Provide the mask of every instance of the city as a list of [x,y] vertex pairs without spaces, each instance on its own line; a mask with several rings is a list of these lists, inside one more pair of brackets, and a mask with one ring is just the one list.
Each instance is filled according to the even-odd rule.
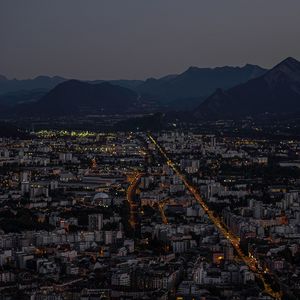
[[300,300],[300,0],[255,0],[249,1],[221,0],[88,0],[0,0],[0,300]]
[[79,299],[203,299],[280,299],[285,295],[295,300],[300,294],[297,263],[300,257],[299,244],[299,220],[300,216],[299,195],[299,167],[300,141],[295,139],[283,141],[275,139],[232,137],[175,130],[169,130],[158,133],[142,132],[114,133],[77,132],[43,130],[32,134],[30,140],[1,138],[1,202],[0,225],[2,229],[0,237],[1,294],[13,297],[33,297],[39,299]]

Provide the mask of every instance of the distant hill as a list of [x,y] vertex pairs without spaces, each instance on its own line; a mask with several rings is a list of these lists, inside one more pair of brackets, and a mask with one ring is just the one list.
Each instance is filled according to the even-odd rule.
[[22,90],[14,92],[6,93],[7,94],[0,95],[0,105],[4,105],[8,107],[12,107],[19,104],[29,102],[33,102],[37,101],[43,97],[48,91],[47,89],[36,89],[34,90]]
[[39,76],[33,79],[28,79],[22,80],[14,79],[10,80],[8,79],[4,76],[0,76],[0,95],[3,94],[19,91],[26,91],[40,89],[44,89],[49,90],[53,88],[60,83],[64,82],[67,79],[57,76],[52,77],[46,76]]
[[[9,80],[4,76],[0,75],[0,113],[4,113],[8,111],[8,109],[17,105],[21,103],[31,102],[39,100],[48,92],[56,86],[61,83],[69,80],[58,76],[53,77],[45,76],[39,76],[33,79],[19,80],[15,79]],[[144,81],[134,80],[111,80],[110,83],[123,87],[130,89],[135,90],[137,86],[141,84]],[[104,80],[95,80],[93,81],[84,81],[92,84],[98,84],[108,82]]]
[[[261,75],[267,71],[257,66],[248,64],[243,67],[228,67],[206,68],[191,67],[181,74],[168,75],[158,79],[150,78],[145,81],[141,80],[103,80],[83,81],[92,84],[98,84],[106,82],[126,88],[130,89],[141,95],[143,99],[156,102],[163,106],[167,105],[166,109],[184,110],[194,108],[218,88],[226,89]],[[46,76],[39,76],[33,79],[20,80],[16,79],[10,80],[0,74],[0,106],[6,104],[10,107],[18,103],[32,101],[31,94],[36,101],[38,95],[36,91],[49,91],[59,84],[68,81],[69,79],[57,76],[52,77]]]
[[171,75],[163,77],[159,79],[149,79],[137,87],[137,91],[146,96],[154,98],[164,103],[170,103],[174,101],[174,105],[181,105],[180,100],[187,103],[190,99],[195,102],[195,98],[199,98],[198,103],[203,99],[211,94],[218,88],[226,89],[264,74],[266,70],[258,66],[248,64],[243,67],[229,67],[229,66],[213,68],[205,68],[191,67],[184,72],[178,75]]
[[226,90],[219,89],[204,101],[196,110],[194,114],[197,117],[222,118],[261,114],[266,112],[271,113],[281,113],[300,112],[300,62],[292,58],[287,58],[263,75],[247,82]]
[[120,86],[126,88],[134,90],[136,90],[138,86],[144,82],[145,81],[139,80],[96,80],[92,81],[86,81],[89,83],[93,84],[97,84],[107,82],[111,83],[111,84]]
[[25,103],[31,103],[36,102],[44,96],[48,91],[49,90],[40,89],[36,89],[34,90],[23,90],[14,92],[10,92],[2,95],[0,95],[0,116],[9,116],[14,113],[15,108]]
[[131,111],[137,104],[138,98],[137,94],[129,89],[114,85],[107,82],[96,84],[92,84],[75,80],[69,80],[58,85],[44,96],[38,101],[34,103],[29,103],[17,106],[16,111],[18,115],[33,116],[65,116],[83,114],[97,114],[101,113],[105,114],[114,113],[122,113]]

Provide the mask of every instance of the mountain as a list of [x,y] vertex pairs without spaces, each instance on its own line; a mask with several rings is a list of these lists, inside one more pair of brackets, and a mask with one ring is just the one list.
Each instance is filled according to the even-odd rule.
[[39,76],[33,79],[28,79],[22,80],[14,79],[10,80],[3,76],[0,76],[0,95],[3,94],[14,92],[22,90],[24,91],[26,90],[45,89],[49,90],[53,88],[58,84],[63,82],[67,79],[57,76],[52,77],[44,76]]
[[147,80],[136,88],[138,92],[146,96],[151,97],[165,103],[169,103],[173,101],[178,102],[179,98],[183,101],[188,101],[188,99],[204,99],[216,90],[216,88],[221,88],[226,89],[247,81],[250,79],[257,77],[265,73],[267,71],[259,66],[247,64],[243,67],[229,67],[205,68],[191,67],[184,72],[178,75],[170,75],[157,79],[152,78]]
[[[28,79],[22,80],[15,79],[9,80],[4,76],[0,74],[0,95],[8,94],[17,92],[22,91],[22,92],[27,91],[44,89],[45,90],[51,90],[57,85],[63,82],[68,80],[68,79],[58,76],[51,77],[42,75],[32,79]],[[107,81],[115,85],[118,85],[125,88],[134,89],[145,81],[139,80],[93,80],[91,81],[84,81],[89,83],[96,84],[102,83]]]
[[29,102],[33,102],[37,101],[43,96],[47,93],[48,89],[36,89],[34,90],[22,90],[14,92],[7,93],[2,95],[0,95],[0,105],[3,105],[7,107],[12,107],[19,104]]
[[27,103],[32,103],[37,101],[45,95],[48,91],[49,90],[41,89],[36,89],[34,90],[24,90],[13,92],[5,93],[7,94],[0,95],[0,115],[3,116],[8,116],[12,114],[10,113],[13,113],[15,108],[20,105]]
[[[165,110],[186,110],[194,108],[219,87],[225,89],[247,81],[248,80],[264,74],[266,70],[257,66],[248,64],[243,67],[229,67],[205,68],[191,67],[181,74],[176,74],[168,75],[158,79],[150,78],[145,81],[139,80],[103,80],[83,81],[86,83],[97,85],[106,82],[135,91],[145,100],[158,103]],[[3,107],[11,107],[17,104],[39,100],[45,94],[56,86],[70,80],[57,76],[52,77],[46,76],[39,76],[33,79],[19,80],[16,79],[10,80],[5,77],[0,75],[0,110],[3,111]]]
[[[52,77],[46,76],[39,76],[33,79],[19,80],[15,79],[11,80],[8,79],[4,76],[0,75],[0,112],[2,112],[8,108],[12,107],[20,103],[30,102],[39,100],[43,96],[49,91],[59,84],[69,80],[62,77],[56,76]],[[135,88],[143,82],[139,80],[110,80],[109,82],[115,85],[135,90]],[[96,80],[92,81],[84,81],[92,84],[97,84],[107,82],[107,81],[103,80]]]
[[75,80],[68,80],[58,85],[44,96],[38,101],[34,103],[28,103],[20,105],[15,108],[18,115],[35,116],[65,116],[83,114],[90,114],[105,113],[103,114],[129,112],[136,106],[138,97],[136,93],[128,89],[105,82],[98,84],[92,84]]
[[93,81],[87,81],[88,83],[97,84],[105,82],[108,82],[114,85],[117,85],[126,88],[134,90],[136,90],[138,86],[144,82],[145,81],[139,80],[95,80]]
[[[179,74],[168,75],[158,79],[150,78],[145,81],[139,80],[102,80],[84,81],[93,84],[98,84],[106,82],[133,90],[147,99],[151,101],[158,101],[164,105],[168,104],[169,108],[174,109],[186,109],[195,107],[218,87],[225,89],[263,74],[266,70],[254,65],[246,65],[243,67],[231,67],[203,68],[191,67],[183,73]],[[9,80],[4,76],[0,75],[0,102],[3,101],[7,103],[17,95],[19,102],[25,102],[30,98],[28,94],[33,94],[35,99],[36,90],[49,91],[59,84],[69,80],[62,77],[56,76],[52,77],[46,76],[39,76],[33,79],[20,80],[16,79]],[[24,97],[22,100],[22,94]]]
[[231,117],[239,117],[249,115],[255,115],[267,112],[272,113],[281,113],[300,112],[300,62],[293,58],[289,57],[261,76],[227,90],[219,89],[204,101],[196,110],[194,114],[198,117],[224,118]]

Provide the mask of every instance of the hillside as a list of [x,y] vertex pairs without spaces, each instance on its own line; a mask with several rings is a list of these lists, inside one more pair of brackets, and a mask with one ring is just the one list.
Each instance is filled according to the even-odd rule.
[[219,89],[204,101],[196,110],[194,114],[197,117],[221,118],[234,117],[240,117],[248,115],[254,115],[264,113],[287,113],[300,111],[300,62],[292,58],[287,58],[263,75],[247,82],[227,90]]

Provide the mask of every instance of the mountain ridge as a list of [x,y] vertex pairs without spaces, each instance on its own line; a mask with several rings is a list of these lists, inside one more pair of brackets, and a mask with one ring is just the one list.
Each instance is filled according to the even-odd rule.
[[211,117],[215,118],[238,117],[247,115],[252,115],[269,112],[270,113],[276,113],[300,111],[300,62],[293,58],[289,57],[278,64],[264,74],[227,90],[218,89],[201,104],[199,105],[194,114],[197,117]]
[[134,105],[138,97],[134,91],[107,82],[96,84],[92,84],[72,79],[59,84],[45,95],[41,99],[34,103],[24,104],[16,107],[17,114],[29,115],[52,116],[63,116],[83,114],[88,112],[101,113],[118,113],[129,110],[127,109]]
[[183,99],[194,98],[198,97],[200,101],[202,97],[206,97],[215,91],[216,88],[229,88],[243,82],[260,75],[264,74],[267,70],[255,65],[248,64],[242,67],[233,67],[229,66],[210,68],[200,68],[192,66],[183,72],[177,75],[169,75],[158,79],[152,78],[147,80],[136,89],[143,95],[157,99],[164,103],[170,103],[181,98]]

